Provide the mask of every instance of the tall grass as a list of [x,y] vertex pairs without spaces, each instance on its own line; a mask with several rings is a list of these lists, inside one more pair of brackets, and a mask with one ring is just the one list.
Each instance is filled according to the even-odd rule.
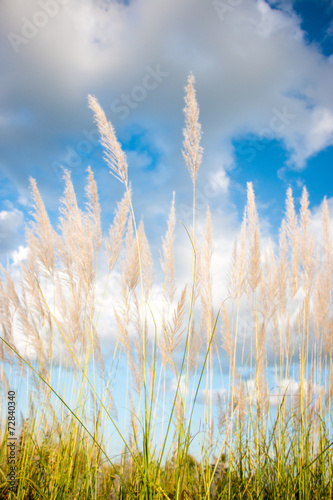
[[[117,206],[108,236],[103,239],[97,186],[92,171],[88,170],[85,208],[80,210],[69,173],[64,174],[65,191],[61,203],[58,230],[52,226],[35,181],[31,178],[31,191],[34,203],[33,219],[27,231],[28,253],[18,275],[14,267],[1,268],[0,295],[1,345],[1,385],[0,498],[37,499],[186,499],[258,499],[285,498],[320,499],[333,497],[331,408],[333,367],[332,248],[327,201],[322,202],[322,232],[313,236],[307,192],[304,188],[298,215],[290,188],[287,193],[286,209],[277,244],[261,240],[260,227],[252,184],[247,185],[247,201],[243,222],[230,259],[225,295],[216,309],[213,294],[213,231],[209,208],[203,233],[196,228],[196,182],[202,160],[201,127],[192,74],[185,89],[185,121],[183,155],[193,184],[193,227],[184,228],[192,254],[191,275],[186,287],[178,288],[175,269],[176,204],[173,196],[160,256],[163,283],[156,283],[152,255],[143,223],[137,223],[125,155],[96,97],[88,96],[111,174],[124,185],[124,196]],[[21,422],[17,455],[17,491],[9,492],[7,454],[7,391],[15,385],[22,400],[24,389],[27,414]],[[105,341],[99,334],[104,302],[116,279],[118,290],[110,326],[111,360],[106,360],[103,352]],[[162,296],[158,316],[153,305],[156,288]],[[118,403],[119,383],[123,392],[126,386],[125,402]],[[122,444],[120,454],[113,443]],[[101,266],[107,273],[99,276]]]

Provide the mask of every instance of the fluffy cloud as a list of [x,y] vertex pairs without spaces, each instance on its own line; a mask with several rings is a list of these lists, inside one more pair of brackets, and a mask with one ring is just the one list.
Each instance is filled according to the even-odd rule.
[[16,209],[10,210],[4,210],[0,212],[0,255],[2,259],[9,253],[17,249],[18,243],[20,239],[18,232],[21,228],[24,220],[24,215],[20,210]]
[[[166,134],[175,146],[164,151],[171,170],[175,172],[182,161],[180,136],[182,127],[183,88],[189,71],[195,72],[204,134],[204,147],[214,156],[220,154],[222,147],[230,151],[232,164],[232,139],[248,134],[268,134],[282,141],[290,152],[290,166],[297,168],[305,168],[307,159],[332,143],[332,127],[333,106],[331,94],[332,61],[322,56],[315,47],[305,42],[299,19],[293,11],[275,9],[262,0],[246,0],[233,7],[221,18],[217,3],[185,0],[157,3],[152,0],[138,0],[128,5],[113,1],[37,0],[27,3],[22,0],[3,0],[1,7],[1,23],[8,40],[0,55],[2,61],[3,111],[5,118],[3,159],[8,177],[15,176],[17,183],[24,183],[33,166],[38,166],[54,176],[51,165],[63,153],[66,146],[65,140],[80,140],[78,131],[92,126],[92,118],[86,107],[86,96],[90,91],[96,94],[120,133],[132,122],[141,122],[156,143]],[[125,99],[143,84],[148,67],[169,76],[161,78],[156,88],[146,92],[145,98],[132,102],[129,117],[123,120],[113,101]],[[11,34],[22,36],[30,34],[24,43],[15,46]],[[47,5],[56,5],[55,15],[47,14]],[[184,179],[180,176],[171,180],[180,186]],[[208,160],[204,166],[209,173],[210,168]]]

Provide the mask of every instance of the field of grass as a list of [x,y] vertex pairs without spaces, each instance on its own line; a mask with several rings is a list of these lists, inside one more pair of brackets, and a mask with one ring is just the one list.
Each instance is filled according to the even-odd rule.
[[[186,89],[183,153],[193,188],[193,226],[184,228],[192,254],[191,273],[184,289],[177,284],[175,269],[176,203],[173,199],[162,242],[160,262],[164,278],[163,284],[155,284],[152,254],[142,223],[136,223],[126,157],[96,98],[89,97],[110,172],[124,185],[124,196],[118,204],[107,239],[102,236],[100,207],[94,174],[88,169],[85,210],[79,209],[69,173],[64,174],[65,189],[57,231],[51,224],[34,179],[30,180],[35,212],[27,233],[28,255],[15,277],[9,268],[1,268],[0,294],[1,422],[0,449],[0,499],[178,499],[332,499],[333,491],[332,381],[333,377],[332,248],[327,200],[322,203],[322,228],[313,235],[307,190],[303,189],[300,210],[296,210],[291,189],[287,193],[285,217],[276,244],[262,242],[252,183],[248,185],[244,220],[230,260],[225,297],[217,310],[213,307],[212,276],[213,231],[208,208],[204,231],[198,232],[196,217],[196,182],[202,158],[201,131],[193,77],[189,77]],[[114,304],[110,338],[113,359],[105,361],[99,330],[103,301],[114,274],[118,282],[118,302]],[[28,413],[21,419],[13,393],[13,380],[23,380]],[[14,414],[17,440],[15,445],[13,483],[9,483],[11,428]],[[116,395],[120,385],[126,392],[126,406],[119,419]],[[162,289],[158,317],[152,306],[156,286]],[[107,270],[101,293],[98,271],[101,260]],[[29,355],[23,355],[17,343],[18,334],[27,343]],[[227,380],[225,391],[217,391],[217,380]],[[112,440],[120,444],[121,453],[114,449]]]

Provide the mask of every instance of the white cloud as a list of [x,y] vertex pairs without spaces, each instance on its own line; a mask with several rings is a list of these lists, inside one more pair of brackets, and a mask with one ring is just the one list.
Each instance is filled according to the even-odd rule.
[[289,164],[297,168],[304,168],[306,165],[306,160],[312,156],[323,150],[327,147],[333,145],[333,110],[319,106],[310,111],[304,110],[300,110],[300,114],[296,118],[295,123],[291,125],[289,133],[286,139],[286,143],[292,153],[289,162]]
[[[177,387],[180,395],[185,396],[186,390],[186,376],[184,373],[180,378],[180,380],[175,379],[177,378],[172,378],[168,385],[168,389],[167,387],[168,392],[172,393],[172,394],[176,393],[177,389]],[[179,383],[179,387],[178,387],[178,383]]]
[[[257,5],[258,10],[260,17],[257,27],[257,33],[264,38],[269,38],[273,34],[283,29],[295,29],[295,22],[296,16],[293,17],[287,16],[280,10],[272,10],[268,4],[263,0],[258,0]],[[295,30],[295,35],[299,34],[299,30]]]
[[132,167],[133,168],[143,169],[147,167],[152,163],[152,159],[147,152],[143,152],[131,151],[126,154],[128,162]]
[[19,241],[20,241],[20,237],[18,233],[24,221],[24,214],[20,210],[16,209],[10,210],[4,210],[0,212],[0,256],[5,258],[7,254],[16,248]]
[[[283,403],[287,405],[293,401],[300,394],[301,386],[301,381],[290,378],[284,378],[275,383],[274,387],[270,391],[268,397],[270,406],[278,406]],[[248,379],[245,384],[245,394],[249,405],[256,404],[257,392],[255,379]],[[303,383],[303,392],[304,396],[308,395],[310,388],[309,383],[305,380]],[[317,395],[321,389],[321,386],[317,385],[311,388],[313,394]]]
[[[269,398],[270,404],[273,406],[278,406],[282,404],[282,403],[287,404],[291,402],[294,398],[299,397],[301,389],[301,381],[289,378],[285,378],[278,382],[277,382],[275,386],[270,393]],[[323,390],[322,386],[318,384],[311,384],[306,380],[304,380],[303,385],[303,393],[305,397],[310,395],[314,398],[318,398],[320,394]]]
[[29,203],[28,199],[24,196],[23,195],[19,195],[18,199],[18,203],[25,207],[27,207]]
[[12,260],[14,265],[18,265],[19,264],[23,261],[27,259],[29,252],[29,248],[21,245],[20,244],[19,248],[12,253]]
[[207,400],[212,402],[213,404],[217,404],[219,396],[222,399],[227,396],[227,392],[225,388],[221,388],[219,389],[211,389],[213,390],[208,389],[208,390],[204,389],[200,390],[198,397],[198,403],[205,404]]
[[[118,130],[134,121],[144,123],[154,143],[168,131],[167,155],[171,170],[176,171],[182,161],[180,140],[182,125],[183,89],[188,73],[192,70],[196,77],[206,151],[218,156],[225,146],[230,148],[233,138],[249,133],[259,134],[274,118],[274,109],[286,110],[296,117],[274,134],[289,150],[291,167],[304,168],[307,159],[332,143],[332,126],[333,106],[331,94],[332,62],[321,55],[314,46],[306,44],[300,18],[292,11],[274,9],[262,0],[247,0],[234,7],[222,22],[211,3],[198,0],[174,0],[164,3],[147,0],[138,0],[127,6],[118,2],[110,2],[69,0],[28,43],[21,46],[16,55],[8,39],[2,56],[6,77],[2,76],[6,99],[3,112],[8,116],[8,109],[14,116],[25,109],[34,111],[27,122],[4,130],[10,157],[15,154],[14,144],[20,143],[31,150],[30,163],[47,161],[37,144],[52,142],[46,156],[60,157],[54,139],[84,128],[92,118],[86,108],[86,94],[95,93]],[[131,111],[128,122],[110,110],[113,100],[141,84],[148,64],[170,74],[162,83]],[[33,21],[35,13],[41,10],[41,1],[5,0],[2,4],[1,20],[4,33],[21,33],[23,18]],[[14,168],[23,175],[21,163],[16,160]],[[173,155],[172,144],[176,144],[177,156]],[[183,180],[180,176],[176,180],[179,188]],[[208,161],[204,166],[210,172],[211,166]],[[49,139],[51,126],[53,142]],[[16,71],[11,69],[15,62]]]
[[[216,195],[221,194],[226,194],[230,185],[230,179],[227,175],[226,171],[222,169],[219,170],[211,173],[209,177],[209,181],[211,186],[212,196],[216,194]],[[208,191],[207,196],[209,192],[210,191]]]
[[[311,227],[316,240],[322,247],[323,237],[323,213],[322,215],[323,201],[319,206],[315,207],[312,214]],[[332,240],[333,236],[333,197],[327,199],[327,203],[329,216],[329,228]]]
[[333,144],[333,113],[327,109],[321,108],[316,108],[313,114],[313,126],[309,138],[308,143],[308,147],[311,152],[317,152],[323,149],[327,146]]
[[[291,398],[295,397],[300,389],[300,383],[292,379],[286,378],[279,381],[270,393],[269,397],[270,405],[277,406],[281,404],[285,397],[285,404],[289,403]],[[307,384],[305,381],[304,387],[305,393],[307,389]]]

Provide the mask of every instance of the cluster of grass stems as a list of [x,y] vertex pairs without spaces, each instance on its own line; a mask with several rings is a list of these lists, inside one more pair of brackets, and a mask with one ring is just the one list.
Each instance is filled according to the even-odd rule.
[[[161,263],[163,277],[161,308],[158,319],[151,308],[155,286],[152,258],[143,223],[137,224],[133,208],[126,157],[97,99],[89,95],[89,106],[93,110],[110,172],[124,185],[124,196],[118,204],[108,237],[103,240],[97,188],[92,171],[88,171],[86,208],[79,209],[69,173],[64,174],[65,189],[57,231],[51,224],[35,181],[30,180],[34,205],[33,219],[27,231],[28,256],[21,264],[19,278],[11,272],[11,267],[1,268],[0,295],[0,320],[2,327],[0,348],[1,368],[0,498],[35,499],[273,499],[320,499],[333,497],[332,438],[333,319],[332,312],[332,248],[326,199],[322,205],[322,230],[316,241],[312,233],[307,191],[303,191],[299,214],[295,209],[291,188],[287,193],[286,209],[277,243],[262,243],[252,184],[248,183],[248,196],[242,226],[232,254],[226,289],[218,309],[214,310],[212,288],[212,230],[209,209],[203,234],[196,229],[196,182],[202,157],[201,130],[192,74],[186,87],[183,155],[193,183],[193,226],[184,229],[192,255],[191,278],[181,291],[176,284],[174,248],[176,219],[174,197],[162,242]],[[23,380],[27,411],[18,434],[16,492],[9,491],[7,455],[7,391],[13,387],[13,380]],[[117,276],[118,285],[111,339],[113,351],[111,362],[105,361],[98,332],[101,313],[112,275]],[[127,379],[120,381],[126,389],[125,423],[118,420],[116,395],[121,364],[127,367]],[[102,292],[97,290],[97,272],[104,247],[107,269]],[[215,390],[222,380],[227,380],[224,392]],[[121,444],[121,454],[113,446],[112,439]],[[176,381],[170,393],[170,380]],[[23,355],[23,344],[30,350]]]

